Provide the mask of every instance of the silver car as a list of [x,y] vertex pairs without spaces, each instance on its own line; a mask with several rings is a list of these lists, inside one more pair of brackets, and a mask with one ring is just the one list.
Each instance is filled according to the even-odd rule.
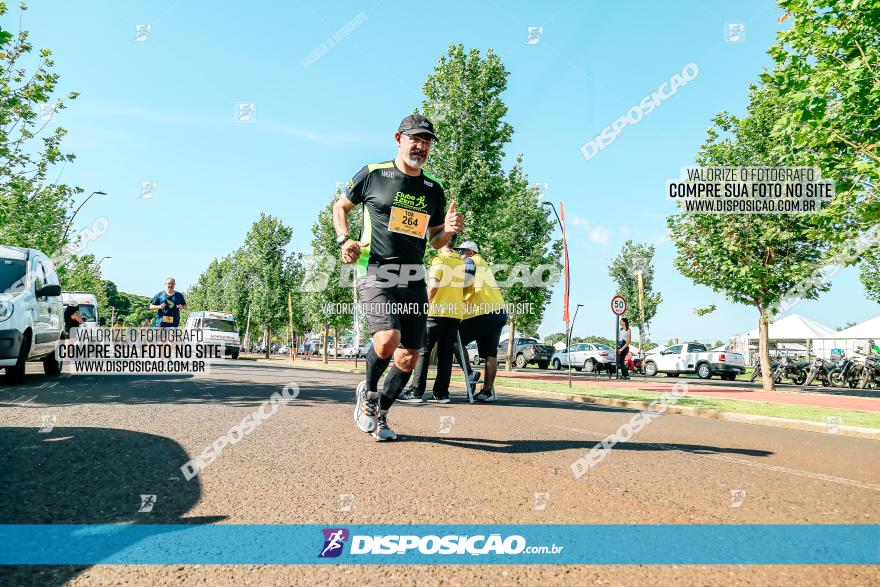
[[615,352],[610,346],[603,343],[574,343],[567,349],[556,351],[551,359],[552,368],[559,370],[570,366],[577,371],[593,372],[599,370],[609,370],[616,362]]

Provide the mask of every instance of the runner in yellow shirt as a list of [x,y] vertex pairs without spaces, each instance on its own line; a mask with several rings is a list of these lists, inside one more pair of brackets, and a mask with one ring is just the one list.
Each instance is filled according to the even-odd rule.
[[422,403],[427,380],[427,373],[432,349],[436,344],[438,349],[438,363],[432,398],[428,402],[439,403],[449,403],[449,387],[455,342],[461,317],[464,291],[464,263],[460,257],[452,248],[452,241],[440,249],[438,255],[432,260],[428,275],[427,294],[430,303],[425,336],[411,383],[398,400],[404,403]]
[[504,300],[500,289],[497,285],[490,267],[480,255],[476,244],[472,241],[466,241],[455,249],[461,253],[466,267],[463,314],[464,315],[459,327],[461,342],[465,346],[476,339],[479,356],[485,360],[485,377],[482,390],[474,396],[475,400],[485,402],[495,401],[494,381],[497,373],[497,352],[502,330],[508,319]]

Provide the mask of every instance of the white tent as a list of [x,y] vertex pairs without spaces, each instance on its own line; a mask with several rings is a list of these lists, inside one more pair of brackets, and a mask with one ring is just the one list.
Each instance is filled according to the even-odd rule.
[[[813,350],[820,356],[830,355],[831,345],[826,349],[824,343],[820,343],[817,348],[816,342],[826,339],[834,338],[840,334],[825,325],[806,318],[798,314],[792,314],[769,324],[768,338],[771,343],[804,343],[808,341],[814,341]],[[734,339],[737,352],[742,352],[745,356],[747,364],[752,361],[751,351],[758,348],[759,332],[756,328]],[[776,344],[778,349],[800,350],[789,345]]]
[[847,339],[871,339],[880,340],[880,316],[878,316],[833,334],[836,337]]

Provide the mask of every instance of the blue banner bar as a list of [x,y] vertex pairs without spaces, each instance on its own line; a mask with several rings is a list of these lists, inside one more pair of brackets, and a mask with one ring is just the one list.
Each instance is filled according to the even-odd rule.
[[880,565],[880,525],[350,525],[342,526],[298,525],[112,524],[78,525],[47,524],[43,525],[0,525],[0,564],[33,565],[80,564],[661,564],[787,564],[823,565],[828,564]]

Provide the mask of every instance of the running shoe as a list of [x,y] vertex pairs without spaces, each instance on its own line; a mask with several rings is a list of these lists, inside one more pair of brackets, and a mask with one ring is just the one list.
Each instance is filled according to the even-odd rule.
[[484,388],[477,395],[473,396],[476,401],[485,402],[494,402],[497,398],[494,389],[488,390]]
[[378,421],[377,428],[371,434],[373,438],[377,441],[395,440],[397,436],[393,430],[388,426],[387,417],[387,409],[379,412],[377,423]]
[[412,388],[407,388],[400,396],[397,401],[404,403],[423,403],[424,401],[421,394],[416,390]]
[[368,433],[372,432],[377,428],[378,406],[378,393],[374,392],[368,392],[366,389],[366,381],[361,381],[358,386],[356,393],[357,400],[354,412],[354,420],[358,428],[362,431]]
[[426,401],[432,403],[447,404],[451,402],[451,400],[447,397],[438,397],[432,394],[432,398]]

